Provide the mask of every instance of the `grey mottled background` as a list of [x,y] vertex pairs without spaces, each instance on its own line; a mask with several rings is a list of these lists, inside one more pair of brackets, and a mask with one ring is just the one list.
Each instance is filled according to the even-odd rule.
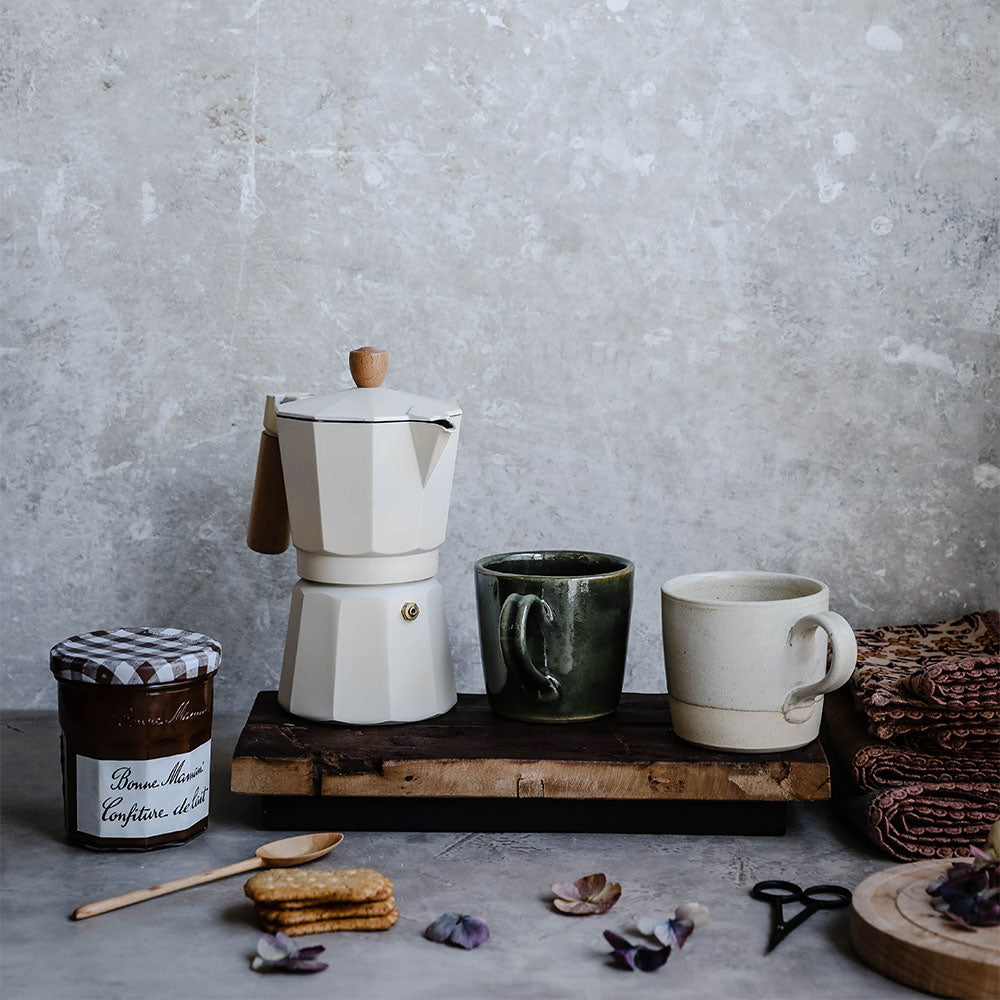
[[243,544],[264,393],[346,386],[346,350],[370,342],[390,349],[389,385],[458,401],[466,411],[442,571],[461,689],[482,690],[470,567],[476,556],[523,546],[579,546],[629,555],[638,565],[628,687],[661,690],[658,584],[681,571],[750,567],[803,572],[829,581],[834,605],[858,625],[941,618],[998,601],[997,319],[997,19],[994,3],[843,0],[820,2],[612,0],[508,2],[127,2],[15,0],[3,22],[3,704],[53,705],[47,648],[73,631],[126,623],[176,624],[216,635],[225,647],[219,705],[238,710],[277,679],[295,557],[260,557]]

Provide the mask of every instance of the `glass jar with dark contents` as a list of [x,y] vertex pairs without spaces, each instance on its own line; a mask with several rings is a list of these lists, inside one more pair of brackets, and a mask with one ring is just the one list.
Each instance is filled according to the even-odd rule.
[[183,843],[207,829],[209,804],[213,678],[221,657],[220,643],[203,635],[178,629],[125,628],[70,637],[51,649],[50,666],[58,681],[64,809],[67,837],[71,842],[100,850],[144,850]]

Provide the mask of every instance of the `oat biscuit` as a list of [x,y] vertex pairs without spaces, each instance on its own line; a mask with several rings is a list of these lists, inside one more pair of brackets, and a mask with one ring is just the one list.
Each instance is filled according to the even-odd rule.
[[312,905],[330,902],[363,902],[387,899],[393,892],[393,884],[381,874],[371,869],[313,870],[274,868],[253,875],[245,884],[245,894],[256,902],[265,903],[295,901]]
[[283,912],[293,912],[301,909],[321,907],[338,908],[342,906],[359,906],[368,903],[383,903],[392,897],[393,890],[391,888],[389,896],[376,899],[360,901],[327,901],[311,899],[297,900],[280,900],[255,902],[255,906],[271,909]]
[[355,917],[372,917],[385,916],[396,908],[395,899],[391,896],[386,900],[362,903],[328,904],[295,908],[267,906],[263,904],[256,904],[255,908],[258,919],[267,923],[282,926]]
[[399,911],[395,909],[383,916],[367,917],[359,917],[310,922],[290,925],[261,922],[261,928],[270,933],[281,931],[290,936],[294,936],[317,933],[348,931],[378,931],[390,929],[398,921]]

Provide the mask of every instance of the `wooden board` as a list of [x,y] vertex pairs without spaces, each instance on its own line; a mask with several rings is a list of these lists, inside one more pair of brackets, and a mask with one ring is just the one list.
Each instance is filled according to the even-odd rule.
[[952,861],[936,859],[896,866],[870,876],[854,892],[851,914],[851,938],[857,952],[867,964],[884,975],[911,986],[947,997],[978,999],[1000,997],[1000,928],[985,928],[969,931],[939,915],[931,906],[925,888],[946,871]]
[[618,713],[595,721],[562,726],[519,723],[493,714],[484,695],[460,695],[456,707],[439,718],[400,726],[353,727],[316,723],[289,715],[279,707],[274,692],[260,692],[233,755],[232,791],[262,796],[331,797],[373,797],[395,799],[498,799],[688,801],[780,803],[829,799],[829,766],[818,741],[798,750],[772,754],[736,754],[702,749],[680,741],[672,732],[666,695],[625,694]]

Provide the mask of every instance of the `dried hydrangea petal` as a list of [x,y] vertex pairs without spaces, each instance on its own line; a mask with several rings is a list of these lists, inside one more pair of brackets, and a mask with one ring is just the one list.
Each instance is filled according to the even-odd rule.
[[617,902],[621,895],[621,884],[608,882],[604,873],[599,873],[579,879],[572,883],[554,883],[550,887],[557,897],[553,902],[557,910],[572,915],[587,915],[607,912]]
[[682,920],[670,920],[658,927],[655,935],[662,944],[683,948],[684,944],[695,927],[692,923]]
[[602,873],[597,873],[580,878],[570,883],[555,883],[550,886],[551,891],[557,896],[566,900],[577,900],[584,901],[590,899],[604,889],[607,883],[606,875]]
[[260,958],[268,962],[281,961],[290,956],[296,954],[298,950],[291,938],[282,932],[275,935],[267,934],[260,935],[257,945],[257,953]]
[[299,959],[312,959],[325,950],[325,946],[320,945],[314,946],[300,947],[296,957]]
[[935,910],[959,925],[970,929],[1000,925],[1000,860],[996,843],[1000,842],[1000,826],[993,824],[985,850],[969,847],[973,861],[953,862],[945,873],[925,889],[933,898],[931,903]]
[[479,946],[489,939],[490,933],[487,925],[482,920],[466,915],[461,917],[449,940],[453,944],[466,949],[472,949]]
[[423,935],[428,939],[435,942],[442,943],[447,942],[458,923],[460,919],[460,914],[454,913],[445,913],[426,928]]
[[690,901],[677,908],[673,918],[667,918],[648,916],[641,918],[637,921],[637,927],[640,933],[654,937],[664,945],[682,947],[696,926],[707,922],[709,914],[708,908],[702,904]]
[[603,935],[614,950],[627,950],[634,947],[628,940],[620,936],[609,930],[604,930]]
[[488,927],[484,922],[468,915],[448,913],[440,917],[425,929],[424,936],[430,940],[440,943],[448,943],[468,950],[478,947],[486,941],[490,935]]
[[295,958],[290,958],[281,963],[282,970],[295,973],[315,973],[325,970],[329,964],[309,959]]
[[251,969],[260,973],[275,972],[313,973],[322,971],[328,967],[326,963],[315,961],[315,956],[325,950],[324,946],[311,946],[300,949],[290,937],[282,932],[273,935],[265,934],[260,937],[257,944],[258,953],[251,962]]
[[660,949],[656,949],[640,946],[635,950],[634,967],[640,971],[651,972],[661,967],[667,962],[671,950],[670,946]]
[[629,969],[650,972],[654,971],[666,963],[671,950],[669,946],[665,948],[651,948],[640,945],[634,945],[626,939],[606,929],[603,933],[605,938],[612,947],[613,953],[617,961]]

